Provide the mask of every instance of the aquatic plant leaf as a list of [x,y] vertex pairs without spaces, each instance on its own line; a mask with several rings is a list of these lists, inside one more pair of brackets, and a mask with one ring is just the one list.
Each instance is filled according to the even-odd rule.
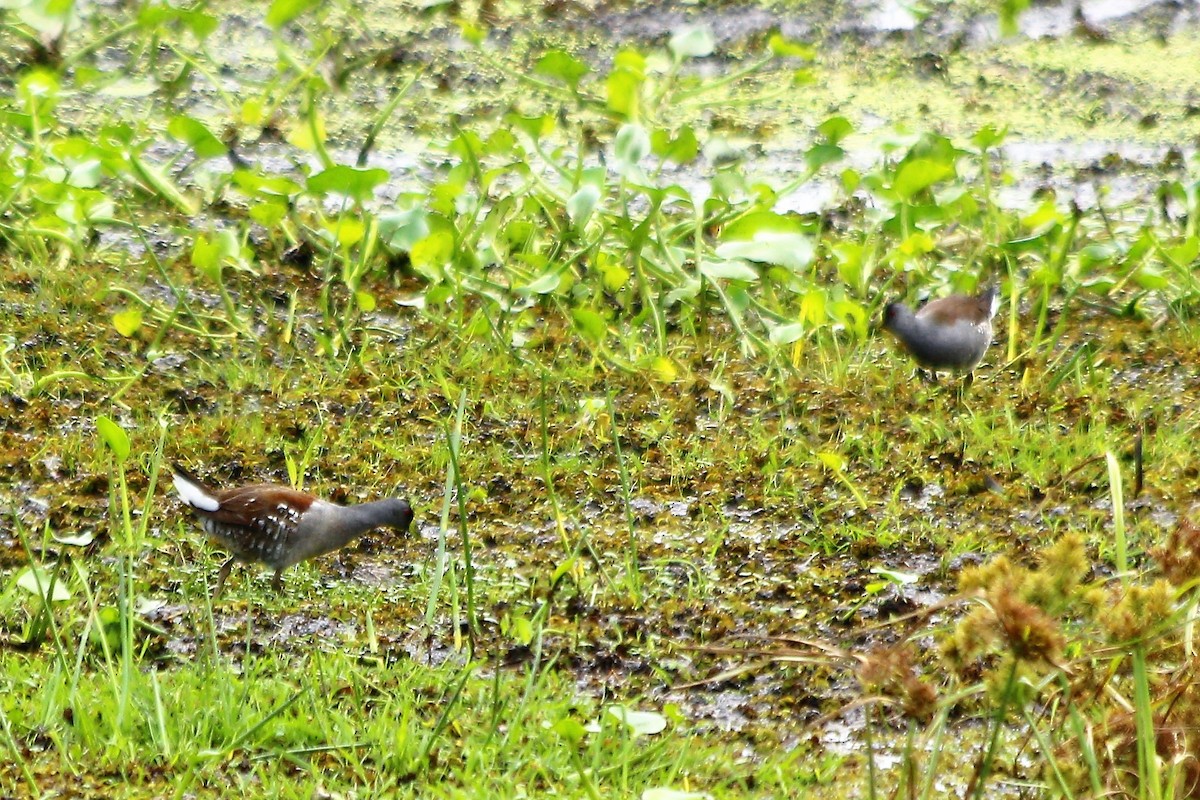
[[423,208],[418,207],[407,211],[394,211],[382,213],[378,218],[379,234],[381,240],[390,251],[397,252],[408,251],[417,242],[429,235],[430,230],[426,212]]
[[33,595],[43,600],[47,600],[47,591],[50,590],[49,602],[59,602],[71,599],[72,593],[61,579],[55,581],[51,588],[51,575],[45,570],[40,567],[27,567],[16,577],[16,585]]
[[555,127],[554,118],[548,114],[536,116],[526,116],[514,113],[509,113],[504,118],[506,122],[526,134],[535,141],[552,132]]
[[563,50],[551,50],[542,56],[536,63],[534,69],[537,73],[561,80],[574,90],[582,78],[590,72],[590,67]]
[[575,720],[568,717],[560,720],[554,724],[553,729],[556,733],[574,744],[581,742],[586,735],[587,731],[582,724]]
[[807,327],[801,323],[797,322],[778,325],[770,329],[769,340],[772,344],[779,345],[785,345],[794,343],[803,337]]
[[692,25],[683,27],[675,31],[669,40],[668,46],[677,62],[689,58],[695,58],[706,57],[712,54],[715,46],[715,41],[710,27],[706,25]]
[[284,176],[273,175],[269,176],[245,169],[234,170],[233,177],[233,182],[239,188],[251,194],[278,197],[289,197],[299,193],[302,187],[294,181]]
[[120,335],[127,338],[133,336],[140,328],[142,323],[143,317],[142,311],[137,308],[132,308],[117,313],[112,316],[112,323]]
[[322,195],[333,193],[345,195],[361,202],[371,199],[375,188],[388,179],[388,172],[382,168],[360,169],[341,165],[337,165],[309,177],[305,185],[310,193]]
[[320,0],[273,0],[268,10],[265,21],[268,26],[277,31],[282,27],[320,4]]
[[[759,275],[758,271],[743,261],[731,258],[721,261],[703,261],[699,268],[700,272],[711,280],[736,280],[748,282],[755,282],[759,280]],[[719,251],[718,255],[727,255]]]
[[807,44],[786,38],[778,33],[773,33],[768,40],[768,47],[773,54],[782,57],[800,58],[806,60],[813,60],[816,56],[816,48]]
[[678,377],[678,369],[675,364],[670,358],[663,356],[657,356],[651,362],[650,367],[655,376],[660,382],[667,383],[673,383]]
[[806,163],[811,170],[816,170],[825,165],[842,159],[845,154],[841,147],[830,144],[817,144],[805,152],[804,158]]
[[550,271],[540,276],[524,286],[516,288],[515,291],[522,294],[533,294],[542,295],[551,293],[560,286],[561,279],[560,274],[555,271]]
[[377,306],[377,301],[372,293],[362,290],[358,290],[354,292],[356,303],[361,310],[365,312],[370,312],[375,310]]
[[137,23],[141,28],[157,35],[160,27],[176,22],[202,42],[219,27],[219,21],[216,16],[197,10],[171,8],[165,4],[144,4],[137,14]]
[[631,710],[621,706],[612,705],[606,708],[606,713],[627,725],[635,735],[655,735],[662,732],[666,728],[667,720],[661,713]]
[[639,167],[639,162],[651,152],[651,144],[649,136],[645,128],[640,125],[630,123],[622,126],[619,130],[614,140],[613,151],[616,171],[625,177],[637,171]]
[[988,150],[1003,142],[1007,136],[1008,130],[1008,126],[998,129],[993,125],[989,123],[981,127],[971,138],[971,142],[982,151]]
[[591,184],[584,184],[567,200],[566,209],[572,224],[579,228],[585,225],[590,218],[601,195],[600,188]]
[[656,129],[651,135],[651,142],[652,152],[660,158],[671,161],[677,164],[685,164],[694,161],[699,153],[699,144],[693,130],[690,126],[684,126],[675,137],[671,137],[670,132],[664,129]]
[[197,156],[202,159],[224,156],[227,151],[226,146],[201,122],[194,118],[186,116],[174,116],[167,125],[167,132],[171,137],[190,146]]
[[954,168],[952,164],[942,160],[927,158],[917,158],[903,164],[898,171],[893,183],[893,188],[904,201],[911,201],[915,195],[936,183],[954,176]]
[[836,145],[854,130],[854,126],[845,116],[835,115],[824,120],[817,128],[817,133],[825,139],[827,144]]
[[606,96],[608,109],[619,116],[634,117],[638,107],[640,90],[645,78],[645,58],[635,50],[628,48],[619,52],[614,58],[614,67],[606,79]]
[[106,416],[98,416],[95,422],[97,430],[103,442],[114,454],[119,462],[123,462],[128,458],[130,451],[130,443],[127,433],[114,421]]
[[54,540],[65,545],[83,547],[91,544],[95,539],[95,535],[91,532],[85,532],[78,535],[68,535],[52,534]]
[[727,259],[742,259],[762,263],[775,264],[797,271],[803,270],[812,262],[814,255],[813,245],[806,235],[799,233],[764,230],[755,234],[753,238],[745,240],[725,241],[716,248],[717,255]]
[[572,319],[582,334],[593,343],[598,343],[602,342],[607,332],[607,323],[599,313],[585,308],[572,309]]

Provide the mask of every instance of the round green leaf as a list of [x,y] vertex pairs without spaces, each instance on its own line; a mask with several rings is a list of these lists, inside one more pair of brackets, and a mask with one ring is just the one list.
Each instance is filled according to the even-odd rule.
[[700,272],[712,281],[720,279],[753,282],[759,280],[759,272],[743,261],[730,259],[721,261],[703,261],[700,266]]
[[614,705],[607,708],[606,712],[611,716],[624,723],[632,730],[635,735],[654,735],[660,733],[666,728],[667,720],[663,715],[657,712],[649,712],[637,711]]
[[167,128],[168,134],[173,138],[186,144],[191,147],[198,157],[202,159],[224,156],[227,151],[226,146],[200,121],[188,116],[176,116],[169,121]]
[[539,59],[534,68],[537,73],[561,80],[573,88],[577,86],[581,78],[590,72],[590,68],[585,64],[564,51],[560,50],[553,50],[548,52]]
[[115,329],[124,337],[131,337],[140,329],[143,318],[142,310],[135,308],[131,308],[113,315],[112,320]]
[[761,231],[748,240],[726,242],[718,246],[715,252],[724,259],[743,259],[762,263],[777,264],[797,272],[810,265],[814,257],[814,248],[808,237],[799,233],[771,231]]
[[603,317],[595,311],[583,308],[572,309],[572,319],[586,338],[597,344],[603,341],[607,332],[607,325]]
[[948,179],[954,175],[954,168],[952,164],[942,160],[922,158],[918,158],[903,164],[898,171],[892,187],[903,200],[910,201],[916,194],[938,182]]
[[715,42],[711,29],[706,25],[694,25],[680,28],[671,36],[668,45],[677,62],[688,58],[707,57],[713,53]]
[[597,186],[590,184],[585,184],[567,200],[566,209],[572,223],[577,227],[581,227],[587,223],[600,197],[600,190]]
[[[39,567],[26,567],[17,577],[16,583],[19,587],[43,600],[47,599],[47,590],[51,590],[51,575],[45,570]],[[60,578],[54,582],[49,599],[52,603],[68,600],[73,596],[64,581]]]
[[265,21],[272,29],[277,30],[308,11],[320,5],[320,0],[273,0],[268,10]]
[[345,195],[361,202],[371,199],[375,188],[386,181],[388,177],[387,171],[381,168],[361,169],[338,165],[308,177],[306,188],[310,193],[322,195],[333,193]]
[[614,153],[617,172],[624,176],[636,170],[640,161],[650,153],[651,149],[650,137],[644,127],[638,124],[628,123],[620,128],[614,140]]

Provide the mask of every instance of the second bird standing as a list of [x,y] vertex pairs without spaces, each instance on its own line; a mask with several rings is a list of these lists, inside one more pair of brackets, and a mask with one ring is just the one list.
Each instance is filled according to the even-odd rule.
[[973,369],[982,360],[992,340],[992,321],[999,308],[999,293],[997,285],[991,285],[977,296],[953,295],[928,302],[915,312],[899,302],[891,302],[884,309],[882,327],[895,335],[918,364],[928,370],[966,373],[966,382],[970,384]]

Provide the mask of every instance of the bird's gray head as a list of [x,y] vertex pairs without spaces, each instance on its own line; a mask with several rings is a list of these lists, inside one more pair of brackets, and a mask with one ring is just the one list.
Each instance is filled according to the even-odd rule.
[[409,503],[405,499],[393,498],[383,502],[384,519],[381,524],[397,529],[403,532],[407,532],[414,518],[413,512]]
[[881,327],[885,330],[892,330],[898,320],[906,314],[911,314],[911,310],[901,302],[897,301],[893,301],[888,303],[884,308],[881,323]]

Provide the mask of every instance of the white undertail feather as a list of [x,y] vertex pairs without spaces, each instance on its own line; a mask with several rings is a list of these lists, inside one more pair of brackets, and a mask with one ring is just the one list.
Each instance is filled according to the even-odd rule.
[[218,510],[220,506],[219,501],[207,492],[204,488],[176,471],[173,475],[174,485],[182,501],[189,506],[204,511],[212,512]]

